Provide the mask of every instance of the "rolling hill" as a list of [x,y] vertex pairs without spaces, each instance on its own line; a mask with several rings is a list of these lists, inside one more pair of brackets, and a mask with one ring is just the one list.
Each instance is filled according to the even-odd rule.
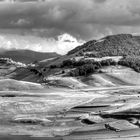
[[30,50],[2,50],[0,53],[0,58],[10,58],[15,61],[21,62],[26,64],[31,63],[35,61],[40,61],[46,59],[52,58],[60,56],[61,55],[59,55],[56,53],[52,53],[46,52],[48,53],[37,52]]
[[[38,83],[46,82],[54,86],[58,86],[58,85],[66,87],[70,85],[71,88],[76,87],[81,87],[81,85],[90,86],[100,86],[98,85],[107,86],[114,86],[123,84],[127,85],[132,84],[139,84],[133,81],[132,82],[127,80],[122,82],[121,76],[119,79],[116,75],[117,72],[115,70],[114,74],[102,71],[105,67],[109,68],[113,66],[115,67],[121,65],[126,69],[126,73],[130,71],[127,67],[133,68],[134,77],[137,77],[137,72],[140,72],[139,54],[140,54],[140,36],[133,36],[129,34],[121,34],[117,35],[114,35],[105,37],[99,40],[90,41],[70,51],[67,55],[56,57],[54,57],[58,54],[53,54],[54,59],[50,59],[45,58],[44,60],[40,61],[38,65],[34,66],[21,67],[16,69],[13,73],[11,72],[7,77],[18,80],[27,81]],[[23,56],[27,56],[33,59],[35,57],[39,59],[46,56],[45,54],[41,56],[36,56],[38,54],[35,52],[24,50],[20,51],[19,55],[22,52]],[[13,51],[9,54],[15,54],[13,53],[19,54]],[[20,59],[24,58],[18,55]],[[125,73],[122,73],[122,76],[125,76]],[[48,55],[49,58],[53,55]],[[18,60],[18,57],[14,57]],[[120,70],[120,72],[122,71],[124,70]],[[78,80],[79,78],[80,76],[80,80]]]

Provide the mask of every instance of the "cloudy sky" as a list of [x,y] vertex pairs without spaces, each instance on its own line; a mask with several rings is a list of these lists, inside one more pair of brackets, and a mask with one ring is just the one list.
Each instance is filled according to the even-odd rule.
[[10,2],[10,0],[4,0],[0,0],[0,47],[9,49],[13,48],[20,49],[31,49],[37,51],[55,51],[59,53],[63,54],[86,41],[93,39],[98,39],[104,36],[113,34],[124,33],[140,33],[140,0],[30,0],[30,2],[27,0],[11,0],[16,2]]

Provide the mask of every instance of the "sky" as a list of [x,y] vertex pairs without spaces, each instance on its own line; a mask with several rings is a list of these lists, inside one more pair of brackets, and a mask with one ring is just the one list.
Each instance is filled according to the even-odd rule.
[[131,33],[140,34],[140,0],[29,0],[0,0],[0,48],[11,49],[11,48],[18,49],[29,49],[37,51],[46,52],[56,52],[60,54],[66,54],[68,51],[85,42],[94,39],[98,39],[103,37],[109,35],[124,33]]

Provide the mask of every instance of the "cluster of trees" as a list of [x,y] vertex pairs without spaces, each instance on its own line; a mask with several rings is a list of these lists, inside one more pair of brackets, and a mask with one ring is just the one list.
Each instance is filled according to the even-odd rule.
[[74,67],[81,66],[87,63],[87,61],[83,59],[82,59],[78,61],[77,61],[74,59],[66,59],[68,60],[64,60],[61,65],[61,67],[72,67],[73,68]]
[[[88,75],[92,73],[99,72],[99,71],[102,67],[109,66],[114,65],[112,66],[119,65],[120,65],[132,68],[133,69],[137,72],[140,72],[140,57],[136,56],[138,57],[130,56],[125,56],[117,62],[112,59],[108,59],[100,61],[96,61],[91,59],[88,60],[82,59],[78,61],[77,61],[74,59],[72,59],[64,60],[60,66],[58,67],[61,68],[69,68],[71,69],[69,73],[67,74],[70,76],[84,76]],[[57,68],[57,66],[55,65],[51,65],[50,68]]]
[[70,71],[68,75],[71,76],[75,76],[73,77],[78,76],[86,76],[91,73],[95,73],[97,71],[97,67],[91,63],[92,64],[86,64],[82,66],[78,67],[73,70]]
[[[70,71],[68,75],[71,76],[86,76],[92,73],[99,72],[99,68],[100,69],[105,66],[116,65],[117,65],[117,62],[112,60],[113,59],[106,59],[108,60],[103,60],[99,62],[98,61],[90,60],[86,61],[81,65],[77,66],[73,66],[74,69]],[[78,63],[81,64],[81,63],[82,62]]]
[[89,62],[87,62],[87,61],[83,59],[84,60],[77,61],[74,59],[66,59],[68,60],[64,60],[61,64],[55,65],[50,65],[51,70],[52,69],[57,68],[65,68],[63,67],[73,68],[79,66],[81,66]]
[[118,65],[120,65],[132,68],[133,69],[137,72],[140,72],[140,57],[136,57],[132,56],[134,57],[129,56],[122,58],[118,63]]
[[117,65],[117,62],[111,59],[101,60],[103,61],[88,60],[82,59],[78,61],[77,61],[74,59],[67,59],[69,60],[64,60],[60,66],[54,65],[50,65],[51,70],[52,69],[60,67],[58,68],[68,68],[73,69],[67,74],[70,76],[78,76],[87,75],[91,73],[97,72],[100,68],[105,67],[103,66]]
[[78,61],[73,60],[75,59],[69,59],[64,61],[63,60],[61,67],[71,67],[72,68],[85,65],[86,64],[91,64],[95,65],[99,67],[103,66],[116,65],[117,64],[116,61],[115,61],[112,59],[108,59],[100,61],[96,61],[91,59],[86,59],[88,60],[82,59]]
[[111,66],[112,64],[112,66],[119,65],[129,67],[136,71],[136,72],[140,72],[140,57],[135,57],[128,56],[124,57],[117,62],[111,59],[109,59],[103,60],[98,62],[98,61],[91,60],[83,61],[85,60],[75,62],[74,64],[73,60],[71,63],[71,60],[66,60],[70,63],[63,63],[66,64],[62,66],[67,66],[67,67],[69,66],[71,68],[75,68],[69,72],[69,75],[72,76],[81,76],[85,75],[84,76],[88,75],[92,73],[99,72],[99,70],[103,67],[107,66]]
[[43,77],[43,73],[40,71],[34,68],[31,68],[30,71],[34,73],[34,74],[40,76],[38,77]]

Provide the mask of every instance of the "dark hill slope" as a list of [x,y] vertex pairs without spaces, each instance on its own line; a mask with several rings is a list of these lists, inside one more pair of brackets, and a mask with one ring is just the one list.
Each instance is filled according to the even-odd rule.
[[0,58],[11,58],[12,60],[24,63],[27,63],[25,64],[30,63],[36,61],[40,61],[42,60],[51,58],[61,56],[55,53],[47,53],[37,52],[29,50],[13,50],[5,51],[7,50],[0,52]]
[[90,46],[92,45],[90,44],[94,44],[96,41],[97,40],[92,40],[88,42],[87,42],[84,44],[80,46],[79,46],[72,50],[68,52],[68,55],[70,55],[78,52],[85,49],[86,48]]
[[130,34],[120,34],[116,35],[108,36],[99,40],[96,40],[90,41],[86,43],[81,46],[80,46],[75,49],[68,52],[68,55],[77,54],[75,55],[80,55],[80,56],[86,53],[87,52],[93,52],[89,54],[86,55],[93,57],[97,57],[112,56],[118,56],[127,55],[131,56],[136,55],[140,55],[140,37],[138,36],[133,36]]

